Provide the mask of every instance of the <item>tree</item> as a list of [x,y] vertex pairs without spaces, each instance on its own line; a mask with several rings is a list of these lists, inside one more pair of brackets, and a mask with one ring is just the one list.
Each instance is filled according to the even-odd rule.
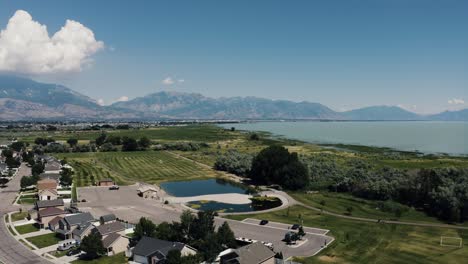
[[258,134],[256,133],[252,133],[251,135],[250,133],[249,139],[254,141],[258,141],[260,138]]
[[1,187],[5,187],[5,185],[10,181],[6,178],[0,177],[0,185]]
[[122,144],[121,137],[119,136],[109,136],[106,141],[106,143],[112,143],[110,144],[117,146],[115,145],[120,145]]
[[191,237],[196,240],[199,239],[205,239],[207,235],[215,233],[214,232],[214,212],[212,211],[200,211],[197,213],[197,217],[194,222],[194,226],[197,228],[191,228]]
[[38,175],[42,173],[43,173],[45,167],[43,163],[39,162],[37,163],[36,163],[32,166],[31,171],[32,171],[32,175]]
[[143,149],[145,149],[149,147],[150,147],[151,143],[151,140],[150,139],[146,137],[142,137],[138,142],[138,146]]
[[134,151],[138,150],[138,145],[137,141],[134,138],[124,137],[122,139],[122,151]]
[[353,207],[349,206],[346,208],[346,210],[348,215],[351,215],[353,210]]
[[67,141],[67,143],[71,146],[69,147],[73,147],[77,145],[78,141],[76,138],[69,138]]
[[180,218],[180,230],[185,241],[189,241],[191,239],[190,234],[191,228],[196,228],[196,226],[194,226],[195,216],[189,211],[191,210],[184,210],[181,215]]
[[45,146],[49,143],[51,142],[55,142],[56,141],[52,138],[43,138],[40,137],[36,138],[34,142],[36,145],[40,145]]
[[92,232],[92,233],[84,237],[80,245],[80,249],[84,251],[89,259],[94,259],[106,253],[106,250],[103,245],[102,240],[102,236],[97,232]]
[[228,223],[224,222],[218,229],[217,233],[217,237],[218,243],[224,247],[225,248],[235,248],[237,244],[236,241],[235,236]]
[[104,144],[107,138],[107,137],[106,133],[101,133],[95,140],[95,142],[97,146],[102,146],[100,145]]
[[174,249],[169,251],[166,257],[165,264],[179,264],[182,262],[181,257],[182,259],[180,250]]
[[68,186],[70,186],[72,183],[72,177],[73,171],[71,169],[67,168],[63,168],[60,174],[60,181],[61,185]]
[[271,183],[279,184],[288,189],[294,190],[301,189],[307,186],[308,182],[308,172],[305,166],[298,158],[297,153],[289,153],[287,149],[281,146],[273,145],[264,149],[253,159],[250,174],[251,179],[258,183],[265,184],[273,184]]
[[25,146],[26,148],[26,143],[25,143],[21,141],[15,141],[17,142],[13,142],[10,146],[10,148],[16,151],[17,152],[21,151]]
[[298,233],[299,237],[301,238],[305,236],[306,235],[304,231],[302,224],[299,228]]
[[236,150],[228,150],[227,152],[217,156],[217,158],[214,165],[215,169],[232,173],[239,176],[248,176],[249,172],[252,165],[252,156],[249,154],[245,154],[240,152]]
[[104,143],[100,148],[100,150],[103,152],[108,152],[117,151],[117,147],[115,147],[112,143],[108,142]]
[[25,176],[21,178],[20,183],[20,187],[23,189],[36,183],[33,183],[33,178],[29,176]]
[[136,240],[140,240],[143,236],[152,237],[156,237],[156,230],[157,226],[150,220],[144,217],[142,217],[136,225],[134,231],[134,237]]

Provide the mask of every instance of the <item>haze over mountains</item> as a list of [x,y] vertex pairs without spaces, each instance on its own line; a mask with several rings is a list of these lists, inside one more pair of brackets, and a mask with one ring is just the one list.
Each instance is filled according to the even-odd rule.
[[40,83],[29,79],[14,76],[0,75],[0,120],[8,121],[27,120],[143,120],[170,119],[299,119],[322,120],[432,120],[455,121],[468,121],[468,109],[425,116],[416,114],[395,106],[373,106],[345,112],[337,112],[319,103],[305,102],[294,102],[283,100],[274,100],[252,97],[211,98],[195,93],[160,92],[137,98],[124,102],[118,102],[108,106],[101,106],[93,99],[61,85]]

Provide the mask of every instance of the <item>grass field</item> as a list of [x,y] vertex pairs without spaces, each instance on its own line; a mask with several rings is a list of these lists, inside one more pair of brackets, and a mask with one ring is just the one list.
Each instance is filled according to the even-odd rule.
[[15,226],[15,228],[19,234],[24,234],[39,231],[39,229],[36,225],[30,224],[26,224],[28,225]]
[[57,237],[55,233],[49,233],[51,234],[46,234],[27,238],[27,240],[36,246],[36,247],[41,248],[47,247],[58,243],[61,239]]
[[21,204],[33,204],[37,201],[37,197],[36,197],[33,195],[23,195],[19,198],[18,203]]
[[139,181],[156,184],[166,181],[171,181],[201,179],[214,178],[222,174],[210,169],[202,167],[194,162],[183,159],[164,151],[145,151],[143,152],[113,152],[91,153],[63,154],[59,157],[66,157],[75,170],[75,182],[78,187],[91,185],[93,178],[95,182],[103,178],[111,178],[121,185],[130,184]]
[[[257,215],[238,215],[228,217],[233,219],[242,220],[249,217],[293,224],[298,222],[298,216],[301,215],[305,226],[323,228],[331,230],[329,234],[337,239],[329,247],[316,256],[297,260],[306,263],[399,263],[403,264],[412,263],[416,264],[435,263],[466,263],[468,256],[468,230],[460,230],[441,228],[407,226],[359,222],[325,215],[298,206],[294,206],[289,209]],[[439,246],[440,236],[453,236],[463,238],[464,245],[462,248],[444,247]]]
[[22,220],[26,218],[28,216],[28,212],[16,212],[11,215],[11,219],[13,222],[16,221]]
[[71,262],[71,263],[76,264],[122,264],[127,263],[127,259],[125,257],[124,253],[120,253],[110,257],[108,256],[103,256],[97,259],[93,260],[76,260]]

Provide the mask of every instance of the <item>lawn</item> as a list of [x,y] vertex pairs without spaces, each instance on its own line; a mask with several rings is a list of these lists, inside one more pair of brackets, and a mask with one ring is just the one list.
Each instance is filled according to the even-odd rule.
[[[228,217],[234,219],[241,220],[249,217],[293,224],[298,222],[298,216],[301,215],[305,226],[323,228],[331,230],[329,234],[336,239],[329,247],[316,256],[298,260],[304,263],[327,263],[331,262],[340,263],[412,263],[416,264],[431,263],[465,263],[468,256],[468,230],[460,230],[443,228],[421,227],[359,222],[320,214],[300,206],[294,206],[289,209],[257,215],[238,215]],[[439,245],[440,236],[451,236],[463,238],[464,244],[463,248],[443,247]]]
[[46,234],[33,237],[27,238],[27,240],[39,248],[42,248],[50,246],[56,244],[60,241],[62,241],[62,239],[58,238],[55,233],[49,233],[51,234]]
[[33,204],[37,201],[37,197],[33,195],[23,195],[19,198],[18,203],[21,204]]
[[27,225],[15,226],[15,228],[19,234],[24,234],[39,231],[39,229],[36,225],[32,224],[25,224]]
[[112,152],[62,154],[61,157],[66,157],[69,162],[75,169],[75,182],[78,187],[91,185],[92,181],[97,181],[103,178],[113,178],[119,185],[131,184],[137,181],[142,181],[155,184],[166,181],[188,180],[213,178],[221,175],[221,173],[215,171],[201,166],[192,161],[186,160],[178,157],[166,151],[143,151],[139,152]]
[[[427,216],[424,212],[418,211],[414,209],[398,203],[394,203],[401,208],[406,208],[407,211],[404,211],[398,218],[393,212],[385,212],[378,209],[378,202],[373,200],[368,200],[355,197],[349,194],[328,192],[323,192],[311,194],[299,193],[288,193],[297,200],[307,205],[319,208],[323,208],[324,210],[340,214],[347,214],[347,207],[353,207],[352,216],[389,220],[395,220],[419,222],[434,223],[444,223],[435,218]],[[319,203],[325,202],[324,207]]]
[[123,264],[128,262],[126,258],[125,257],[124,253],[120,253],[113,256],[104,256],[94,260],[81,260],[81,259],[73,261],[70,263],[77,264]]
[[25,219],[28,215],[28,212],[18,212],[11,214],[11,219],[13,222],[18,221]]

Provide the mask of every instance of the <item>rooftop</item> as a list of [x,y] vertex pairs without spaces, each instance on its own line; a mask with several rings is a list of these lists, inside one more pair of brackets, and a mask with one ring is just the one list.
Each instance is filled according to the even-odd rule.
[[41,208],[53,207],[62,206],[64,205],[64,203],[62,199],[58,199],[54,200],[49,200],[37,201],[36,203],[36,207],[40,209]]
[[113,233],[118,232],[125,230],[125,226],[120,222],[116,221],[118,222],[114,222],[106,224],[101,225],[96,227],[97,231],[103,236]]
[[148,257],[155,254],[159,252],[162,255],[166,256],[169,251],[174,249],[181,250],[184,248],[185,244],[179,242],[175,242],[167,241],[149,237],[143,237],[133,249],[133,254],[136,255]]

